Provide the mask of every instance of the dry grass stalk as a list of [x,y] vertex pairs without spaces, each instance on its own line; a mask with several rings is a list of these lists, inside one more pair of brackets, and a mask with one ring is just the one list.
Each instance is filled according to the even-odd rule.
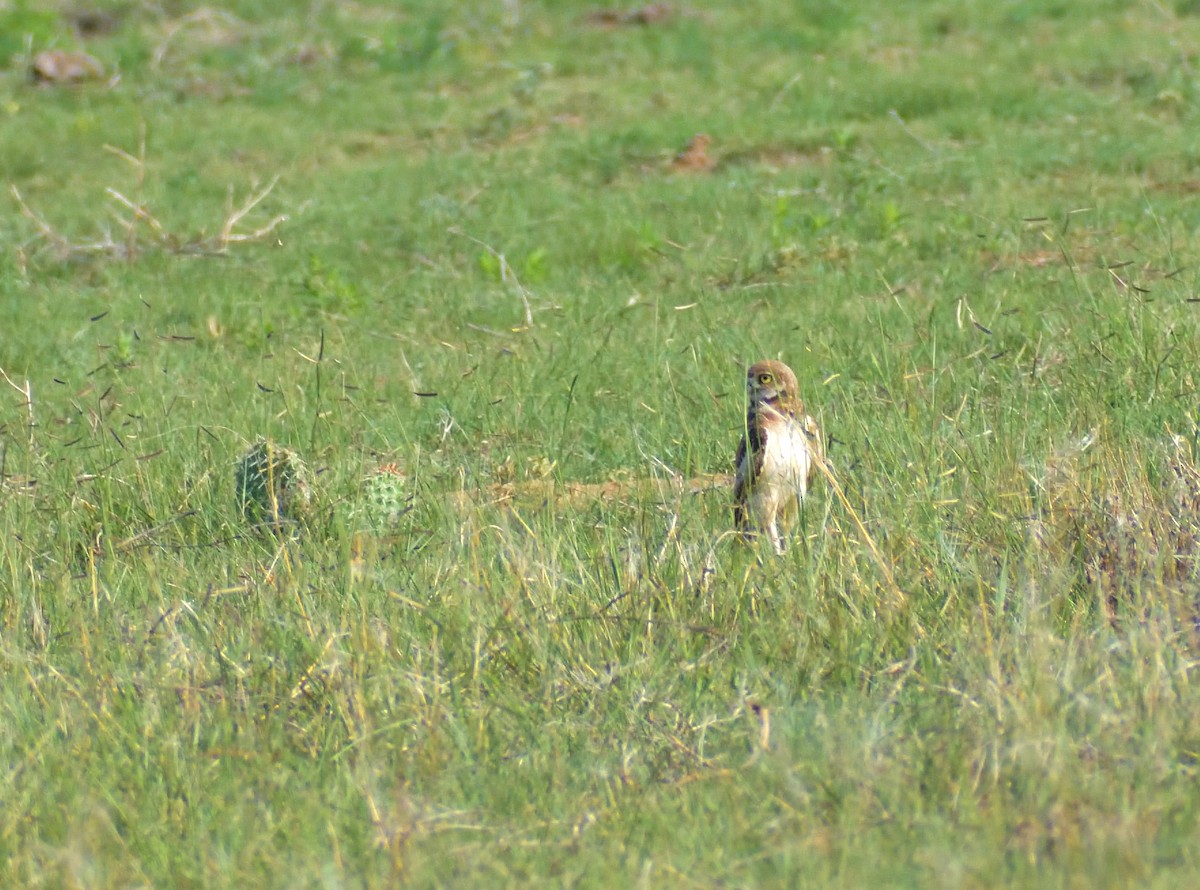
[[155,49],[151,59],[151,70],[161,67],[175,38],[185,31],[190,31],[189,46],[198,44],[212,46],[228,45],[237,42],[249,29],[248,25],[229,12],[205,6],[198,9],[169,23],[166,28],[164,36]]
[[36,426],[34,414],[34,404],[32,394],[32,386],[30,380],[26,379],[23,386],[19,385],[13,381],[3,369],[0,369],[0,376],[14,389],[24,397],[29,420],[29,441],[32,446],[33,442],[33,432]]
[[499,263],[501,278],[502,282],[507,283],[511,281],[522,302],[526,329],[533,327],[534,323],[529,291],[522,284],[504,255],[482,241],[468,234],[457,227],[452,227],[448,231],[452,234],[461,236],[483,248]]
[[813,452],[816,466],[829,484],[835,495],[853,521],[864,541],[884,580],[885,585],[893,600],[893,605],[900,606],[907,602],[906,596],[896,581],[890,565],[877,546],[858,513],[849,502],[830,464],[819,450]]
[[688,479],[681,476],[655,477],[627,480],[611,480],[600,483],[582,483],[564,482],[548,479],[495,483],[475,491],[461,491],[453,493],[450,498],[452,505],[459,510],[474,509],[482,506],[507,507],[520,505],[543,504],[566,507],[576,507],[594,502],[610,502],[648,497],[674,498],[685,494],[695,496],[714,490],[726,490],[731,488],[733,480],[730,474],[709,474]]

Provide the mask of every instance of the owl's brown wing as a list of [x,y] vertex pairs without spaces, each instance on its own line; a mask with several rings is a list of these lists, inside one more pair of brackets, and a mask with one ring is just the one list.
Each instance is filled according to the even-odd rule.
[[735,461],[735,477],[733,499],[733,515],[735,528],[746,528],[747,522],[747,514],[745,502],[747,479],[743,468],[745,460],[747,447],[746,439],[744,436],[739,444]]
[[735,527],[743,529],[751,526],[746,504],[750,488],[762,471],[764,446],[766,439],[766,432],[763,428],[756,413],[752,412],[747,416],[746,431],[739,444],[735,461],[734,504],[733,508]]

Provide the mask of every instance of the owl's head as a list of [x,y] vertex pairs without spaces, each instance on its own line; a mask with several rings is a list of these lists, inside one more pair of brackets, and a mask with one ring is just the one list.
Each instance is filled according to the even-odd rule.
[[751,404],[783,402],[791,402],[798,399],[798,381],[793,371],[784,363],[772,360],[767,360],[754,363],[747,369],[747,393]]

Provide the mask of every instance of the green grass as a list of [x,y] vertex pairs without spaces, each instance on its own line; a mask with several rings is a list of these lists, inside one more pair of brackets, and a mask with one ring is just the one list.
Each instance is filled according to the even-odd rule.
[[[297,3],[103,4],[108,28],[83,37],[67,15],[21,0],[0,6],[0,181],[19,192],[0,203],[0,444],[5,486],[0,490],[1,860],[14,886],[450,886],[1191,886],[1200,878],[1200,701],[1196,694],[1197,419],[1200,100],[1191,48],[1200,37],[1196,3],[861,2],[694,4],[662,23],[601,27],[592,2]],[[728,472],[742,424],[744,364],[772,356],[791,363],[823,428],[848,501],[819,485],[782,559],[731,542],[726,491],[661,496],[646,480]],[[282,535],[247,521],[235,490],[234,464],[260,434],[300,453],[315,478],[312,517]],[[415,505],[388,535],[360,531],[364,473],[393,460],[405,471]],[[30,81],[31,51],[85,49],[118,76],[108,84],[40,85]],[[623,483],[620,498],[522,496],[511,509],[490,503],[498,482]],[[698,131],[711,135],[712,172],[674,173],[670,161]],[[262,236],[221,244],[230,210],[279,177],[234,231]],[[160,227],[135,225],[108,189],[144,206]],[[899,589],[891,589],[869,546],[878,547]]]

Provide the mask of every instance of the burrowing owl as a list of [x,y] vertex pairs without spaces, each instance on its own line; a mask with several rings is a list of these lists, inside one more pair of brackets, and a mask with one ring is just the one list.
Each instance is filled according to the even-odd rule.
[[820,435],[815,421],[805,413],[805,407],[798,395],[798,381],[793,371],[781,362],[768,360],[755,363],[747,369],[748,408],[745,431],[737,452],[734,497],[735,526],[748,536],[764,532],[778,554],[785,550],[779,525],[805,496],[814,474],[817,460],[821,459]]

